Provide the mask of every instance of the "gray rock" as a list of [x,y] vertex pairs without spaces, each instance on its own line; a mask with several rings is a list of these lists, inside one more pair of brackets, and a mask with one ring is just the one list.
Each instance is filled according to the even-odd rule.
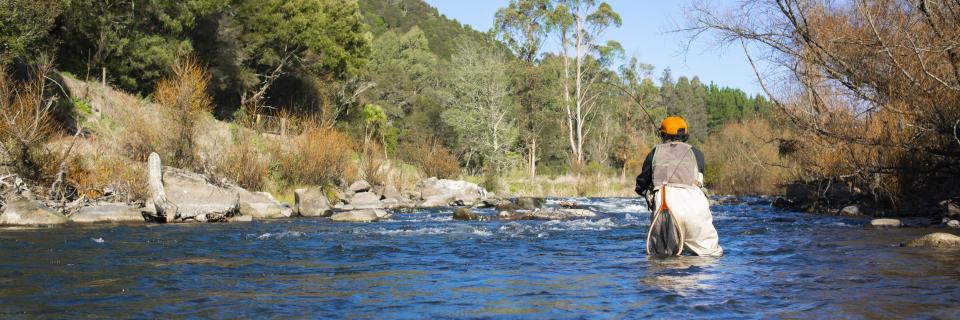
[[901,227],[902,223],[899,219],[881,218],[879,219],[874,219],[869,222],[871,226],[876,228],[895,227]]
[[589,210],[581,209],[536,209],[538,210],[526,211],[513,211],[509,210],[499,211],[496,218],[503,220],[566,220],[590,218],[597,217],[596,213]]
[[77,213],[71,215],[69,219],[74,222],[83,223],[114,222],[145,222],[145,218],[138,208],[122,203],[107,203],[105,204],[98,204],[81,208]]
[[[430,206],[434,207],[439,206],[445,206],[452,202],[460,202],[466,205],[471,205],[485,198],[487,193],[486,190],[473,183],[457,180],[430,178],[418,182],[417,187],[420,195],[420,199],[425,201],[420,205],[426,207]],[[452,197],[454,201],[447,201],[447,204],[439,205],[438,199],[448,198]]]
[[540,209],[529,212],[527,220],[564,220],[588,218],[596,217],[597,215],[592,211],[584,209]]
[[239,215],[241,216],[236,216],[228,218],[228,222],[252,222],[254,217],[246,215]]
[[287,218],[291,216],[293,210],[276,201],[271,194],[264,192],[250,192],[243,189],[236,190],[239,194],[240,212],[242,216],[249,216],[256,219],[266,219]]
[[529,210],[537,209],[542,207],[544,201],[543,198],[526,197],[516,198],[516,204],[520,209]]
[[445,207],[450,206],[450,204],[456,200],[455,196],[449,195],[436,195],[438,196],[433,196],[425,198],[419,205],[419,207],[427,208],[438,207]]
[[371,186],[367,181],[363,180],[359,180],[350,185],[348,189],[353,192],[357,193],[370,191],[371,190]]
[[338,211],[346,211],[355,210],[354,206],[346,204],[337,204],[332,208]]
[[69,222],[68,218],[36,201],[26,199],[18,196],[8,198],[3,211],[0,215],[0,225],[46,225],[63,224]]
[[170,167],[164,167],[163,180],[167,200],[177,206],[177,215],[170,221],[196,221],[200,222],[215,221],[224,221],[228,218],[239,214],[239,195],[233,190],[216,186],[208,182],[205,176],[198,174]]
[[855,205],[850,205],[852,206],[847,206],[840,210],[840,214],[845,215],[856,216],[861,215],[861,212],[859,207]]
[[396,187],[392,186],[385,186],[381,194],[384,198],[391,199],[398,199],[396,200],[405,199],[409,199],[404,196]]
[[957,229],[960,228],[960,221],[956,220],[951,220],[946,223],[946,224],[948,227]]
[[295,190],[295,202],[294,211],[301,216],[308,217],[325,217],[330,216],[333,212],[330,207],[328,199],[321,188],[317,187],[311,188],[303,188]]
[[960,248],[960,237],[952,234],[941,232],[929,234],[911,241],[906,245],[909,247],[924,247],[947,248]]
[[960,219],[960,204],[952,200],[946,200],[939,203],[942,207],[943,213],[945,217],[953,219]]
[[386,211],[377,209],[365,209],[361,210],[353,210],[334,214],[329,218],[333,221],[340,222],[374,222],[383,219],[389,218],[390,214]]
[[453,219],[455,220],[472,221],[476,221],[480,220],[480,216],[468,208],[457,208],[453,214]]
[[359,192],[354,195],[348,202],[352,206],[357,209],[380,209],[385,207],[381,202],[381,197],[371,192]]

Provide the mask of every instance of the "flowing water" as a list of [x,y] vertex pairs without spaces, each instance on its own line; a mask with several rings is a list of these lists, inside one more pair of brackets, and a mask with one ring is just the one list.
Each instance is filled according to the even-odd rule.
[[560,222],[452,222],[450,210],[432,210],[395,214],[392,220],[369,224],[332,223],[324,219],[295,219],[254,223],[76,227],[24,230],[0,229],[0,318],[158,318],[181,317],[220,318],[436,318],[530,317],[535,318],[709,317],[724,318],[887,318],[891,317],[960,318],[960,250],[905,248],[898,244],[934,230],[915,228],[873,230],[862,227],[867,220],[771,211],[768,205],[721,205],[712,207],[726,255],[718,258],[692,257],[650,259],[643,252],[649,213],[637,199],[577,199],[603,216],[596,219]]

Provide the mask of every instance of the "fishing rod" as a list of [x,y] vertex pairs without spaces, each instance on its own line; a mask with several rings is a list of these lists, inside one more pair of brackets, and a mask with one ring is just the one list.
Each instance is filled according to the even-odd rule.
[[[647,117],[649,123],[655,131],[659,131],[660,127],[655,119],[646,109],[640,98],[623,86],[617,83],[611,83],[601,82],[619,89],[633,100],[640,108]],[[645,201],[646,199],[648,209],[650,209],[652,214],[655,212],[654,203],[647,191],[648,190],[644,190],[643,197]]]
[[614,87],[619,89],[633,100],[640,108],[647,117],[649,121],[654,130],[659,130],[660,127],[654,117],[649,113],[639,97],[623,86],[617,83],[607,82],[600,82]]

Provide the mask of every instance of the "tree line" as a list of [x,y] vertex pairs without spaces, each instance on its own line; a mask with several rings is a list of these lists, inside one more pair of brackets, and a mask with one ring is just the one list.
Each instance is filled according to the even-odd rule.
[[[553,173],[579,171],[590,166],[626,172],[640,170],[636,160],[655,142],[654,123],[667,115],[683,115],[691,123],[694,143],[700,143],[725,124],[768,114],[773,106],[765,97],[685,76],[675,78],[667,67],[654,77],[655,67],[627,56],[617,41],[598,42],[605,30],[621,25],[620,15],[608,3],[589,0],[514,0],[496,13],[494,30],[478,32],[445,17],[420,0],[391,1],[281,0],[100,1],[6,0],[1,33],[3,65],[30,63],[39,57],[54,57],[58,69],[89,79],[99,79],[105,71],[108,84],[152,99],[153,89],[174,62],[185,56],[193,57],[208,70],[214,115],[227,121],[254,114],[311,116],[354,137],[363,147],[412,164],[424,163],[423,148],[455,154],[458,170],[440,174],[493,172],[501,175],[517,169],[535,177],[540,169]],[[543,43],[556,40],[560,48],[547,50]]]

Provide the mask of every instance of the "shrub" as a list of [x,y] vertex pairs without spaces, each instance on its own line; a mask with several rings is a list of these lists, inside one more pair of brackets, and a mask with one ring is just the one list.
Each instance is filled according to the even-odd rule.
[[227,148],[224,154],[220,156],[214,169],[214,173],[218,176],[232,181],[245,188],[253,190],[263,190],[270,172],[270,161],[255,145],[250,137],[245,134],[240,133],[234,144]]
[[57,132],[57,125],[52,112],[53,100],[44,100],[45,82],[45,76],[49,70],[42,64],[33,71],[30,79],[17,83],[5,69],[0,66],[0,144],[14,172],[27,179],[40,180],[43,175],[43,165],[49,161],[50,153],[45,147],[46,142]]
[[289,148],[285,149],[274,150],[274,162],[272,166],[274,174],[278,181],[286,186],[307,185],[325,185],[342,181],[353,181],[357,175],[356,167],[352,159],[355,153],[353,141],[346,135],[334,129],[315,124],[308,124],[302,134],[294,138]]
[[161,127],[172,134],[166,138],[167,154],[167,161],[179,167],[191,169],[201,167],[200,159],[195,141],[199,125],[210,113],[213,106],[211,98],[206,94],[210,76],[202,66],[193,58],[184,58],[177,61],[171,66],[170,75],[158,83],[154,95],[156,101],[161,107],[162,113],[165,121]]
[[68,164],[68,182],[76,191],[78,196],[85,196],[90,199],[97,199],[104,195],[105,190],[112,189],[112,196],[119,201],[133,202],[146,200],[149,195],[146,168],[144,163],[131,161],[119,156],[111,156],[99,154],[94,154],[89,157],[74,157]]
[[711,135],[704,144],[704,151],[706,162],[705,182],[706,186],[721,194],[749,195],[778,193],[780,186],[791,179],[788,168],[789,164],[780,157],[778,143],[771,137],[780,137],[786,133],[773,129],[768,120],[756,118],[739,123],[728,123],[719,131]]
[[437,140],[420,140],[422,141],[406,142],[402,143],[399,149],[398,156],[405,161],[411,163],[416,167],[427,177],[450,178],[460,175],[460,171],[459,162],[456,156],[446,148]]

